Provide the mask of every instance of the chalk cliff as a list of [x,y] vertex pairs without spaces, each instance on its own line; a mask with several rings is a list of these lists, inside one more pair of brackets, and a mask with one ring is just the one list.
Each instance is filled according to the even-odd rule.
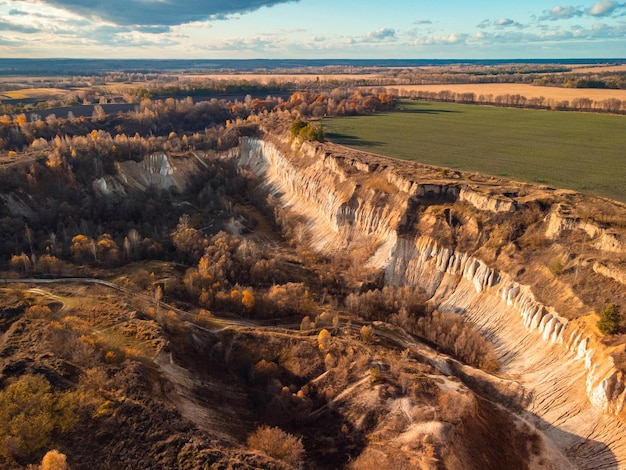
[[162,190],[174,190],[181,192],[185,190],[191,177],[204,168],[206,164],[195,152],[187,156],[173,158],[164,153],[147,154],[140,162],[133,161],[115,162],[116,174],[102,177],[95,180],[92,185],[94,190],[97,194],[108,196],[114,195],[123,196],[133,191],[143,191],[150,187]]
[[[242,139],[238,164],[260,177],[276,202],[306,220],[305,230],[312,246],[324,254],[349,253],[357,246],[370,246],[366,266],[383,272],[385,284],[414,286],[426,292],[434,309],[463,315],[494,343],[502,366],[497,375],[518,382],[525,390],[527,405],[517,413],[542,431],[578,468],[611,468],[626,460],[626,435],[624,431],[626,379],[617,360],[624,347],[604,341],[595,328],[597,303],[614,301],[621,305],[625,298],[626,251],[622,229],[610,220],[625,220],[626,208],[614,202],[594,200],[574,193],[430,167],[351,151],[331,144],[292,143],[275,136],[264,140]],[[610,212],[609,222],[596,220],[583,214],[596,213],[599,206]],[[559,267],[548,266],[553,259],[559,259]]]

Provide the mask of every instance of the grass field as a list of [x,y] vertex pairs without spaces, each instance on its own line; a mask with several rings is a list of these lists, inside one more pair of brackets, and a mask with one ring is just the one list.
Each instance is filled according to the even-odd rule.
[[403,101],[396,111],[377,115],[326,119],[324,125],[328,140],[357,149],[393,157],[462,170],[474,171],[521,181],[527,181],[594,194],[626,202],[626,116],[500,108],[471,105]]

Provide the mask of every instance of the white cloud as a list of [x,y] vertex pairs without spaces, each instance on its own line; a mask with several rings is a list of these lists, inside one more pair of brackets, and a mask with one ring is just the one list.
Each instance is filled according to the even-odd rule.
[[494,32],[479,31],[473,37],[466,37],[466,40],[469,44],[473,39],[477,40],[482,44],[489,44],[493,45],[504,44],[534,44],[562,42],[607,40],[622,39],[626,34],[626,24],[612,25],[604,23],[597,23],[588,28],[584,28],[579,25],[574,26],[568,29],[558,28],[544,30],[540,30],[536,32],[527,32],[508,30],[501,30]]
[[592,7],[585,11],[589,16],[608,16],[615,12],[618,9],[625,5],[609,0],[601,0]]
[[382,28],[375,31],[369,32],[366,34],[366,38],[370,40],[385,40],[395,38],[396,34],[395,29],[389,28]]
[[605,23],[597,23],[593,25],[590,30],[586,30],[588,38],[593,39],[616,39],[618,38],[623,39],[626,35],[626,24],[622,23],[617,25],[609,25]]
[[29,34],[39,32],[39,28],[32,26],[11,22],[0,19],[0,31],[10,31]]
[[13,46],[17,45],[17,41],[10,39],[7,38],[0,35],[0,46]]
[[570,5],[568,6],[557,6],[549,10],[544,11],[544,15],[539,18],[541,20],[549,20],[553,21],[560,20],[564,20],[572,18],[581,16],[584,12],[582,10],[576,7]]
[[251,50],[260,51],[276,48],[278,47],[275,40],[256,37],[239,37],[235,38],[231,38],[222,40],[218,42],[199,45],[200,48],[208,50],[229,51]]
[[470,35],[463,33],[451,33],[446,35],[428,36],[420,37],[415,39],[411,44],[419,46],[444,45],[454,45],[466,43]]
[[163,47],[177,44],[166,36],[162,35],[156,35],[148,33],[148,34],[137,31],[131,31],[129,32],[125,32],[119,33],[113,36],[110,41],[110,45],[121,47],[149,47],[156,46]]
[[503,27],[521,27],[523,26],[519,23],[509,18],[500,18],[500,19],[493,22],[494,26]]
[[503,17],[499,19],[494,21],[487,19],[484,20],[475,27],[480,29],[484,29],[488,28],[492,26],[499,27],[499,28],[510,27],[523,28],[523,25],[509,18]]

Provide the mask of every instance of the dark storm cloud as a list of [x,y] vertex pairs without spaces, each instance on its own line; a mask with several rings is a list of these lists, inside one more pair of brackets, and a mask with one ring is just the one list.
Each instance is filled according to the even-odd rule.
[[250,12],[265,6],[270,6],[300,0],[235,0],[226,2],[221,0],[171,0],[167,1],[157,0],[24,0],[30,3],[42,3],[56,7],[87,17],[101,18],[119,25],[156,25],[171,26],[188,23],[194,21],[203,21],[210,18],[218,18],[233,14]]

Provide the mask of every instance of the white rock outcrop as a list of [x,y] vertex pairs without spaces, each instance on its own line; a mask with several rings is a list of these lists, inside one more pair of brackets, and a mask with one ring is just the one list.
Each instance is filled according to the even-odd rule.
[[133,161],[115,162],[117,174],[98,178],[92,184],[94,191],[98,194],[105,196],[119,195],[124,196],[130,191],[144,191],[150,187],[162,190],[174,189],[178,191],[184,191],[188,183],[190,177],[200,169],[201,159],[195,159],[187,158],[178,160],[176,164],[165,153],[147,155],[144,159],[138,162]]

